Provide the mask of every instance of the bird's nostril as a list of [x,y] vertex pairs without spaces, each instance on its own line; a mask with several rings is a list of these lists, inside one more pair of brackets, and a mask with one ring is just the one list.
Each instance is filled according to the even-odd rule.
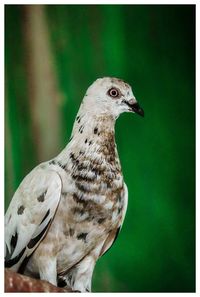
[[135,101],[133,98],[128,101],[130,105],[132,105],[136,103],[136,99]]

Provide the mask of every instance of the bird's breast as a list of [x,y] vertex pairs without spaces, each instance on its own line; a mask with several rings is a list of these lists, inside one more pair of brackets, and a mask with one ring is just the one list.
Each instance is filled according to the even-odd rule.
[[70,267],[80,260],[83,256],[103,243],[111,231],[117,227],[122,219],[123,208],[125,207],[124,196],[124,183],[119,160],[115,146],[108,142],[103,145],[96,146],[92,151],[85,149],[82,145],[80,149],[77,147],[69,152],[67,159],[56,160],[50,165],[58,170],[62,180],[62,192],[60,202],[52,224],[44,241],[50,240],[54,242],[54,250],[57,254],[58,264],[58,272]]

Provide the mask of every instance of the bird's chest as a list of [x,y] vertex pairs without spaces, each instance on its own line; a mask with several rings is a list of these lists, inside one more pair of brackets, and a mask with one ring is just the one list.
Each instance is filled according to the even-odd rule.
[[122,219],[122,215],[124,206],[124,195],[123,178],[121,172],[119,163],[114,164],[116,159],[112,156],[106,156],[101,152],[90,154],[83,154],[77,151],[73,151],[70,155],[70,159],[65,163],[59,162],[59,173],[62,179],[62,192],[59,205],[48,235],[54,238],[58,247],[57,251],[58,257],[58,270],[62,271],[65,268],[80,260],[82,256],[95,249],[104,242],[110,232],[117,227]]
[[92,163],[91,162],[87,163],[83,160],[74,170],[69,184],[69,178],[64,176],[63,177],[63,187],[61,200],[58,212],[61,211],[64,217],[66,216],[66,220],[67,224],[71,222],[83,224],[85,222],[89,223],[92,225],[97,225],[107,221],[110,226],[118,222],[121,217],[121,213],[124,203],[124,193],[123,178],[121,172],[118,168],[111,168],[100,162]]
[[[85,254],[99,246],[106,238],[110,232],[118,226],[121,219],[124,205],[124,191],[122,177],[112,179],[112,173],[107,171],[108,178],[101,178],[98,176],[92,180],[92,172],[88,171],[89,175],[80,174],[71,180],[70,187],[71,191],[65,191],[65,185],[67,182],[63,176],[63,189],[61,198],[50,232],[59,246],[58,263],[60,270],[73,263],[64,263],[66,259],[70,259],[70,262],[76,262]],[[67,189],[70,188],[67,184]]]

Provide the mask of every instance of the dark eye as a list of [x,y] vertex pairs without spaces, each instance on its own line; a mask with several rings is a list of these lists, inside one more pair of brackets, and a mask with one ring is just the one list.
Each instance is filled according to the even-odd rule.
[[108,95],[115,98],[119,96],[119,92],[116,88],[112,88],[108,91]]

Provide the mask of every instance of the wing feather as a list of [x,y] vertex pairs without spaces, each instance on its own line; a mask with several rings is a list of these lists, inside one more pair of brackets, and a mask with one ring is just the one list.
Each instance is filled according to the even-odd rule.
[[18,188],[13,197],[5,216],[5,237],[6,265],[17,271],[25,258],[31,255],[45,235],[50,225],[55,213],[60,200],[62,184],[61,179],[58,173],[54,171],[42,168],[38,166],[26,176]]

